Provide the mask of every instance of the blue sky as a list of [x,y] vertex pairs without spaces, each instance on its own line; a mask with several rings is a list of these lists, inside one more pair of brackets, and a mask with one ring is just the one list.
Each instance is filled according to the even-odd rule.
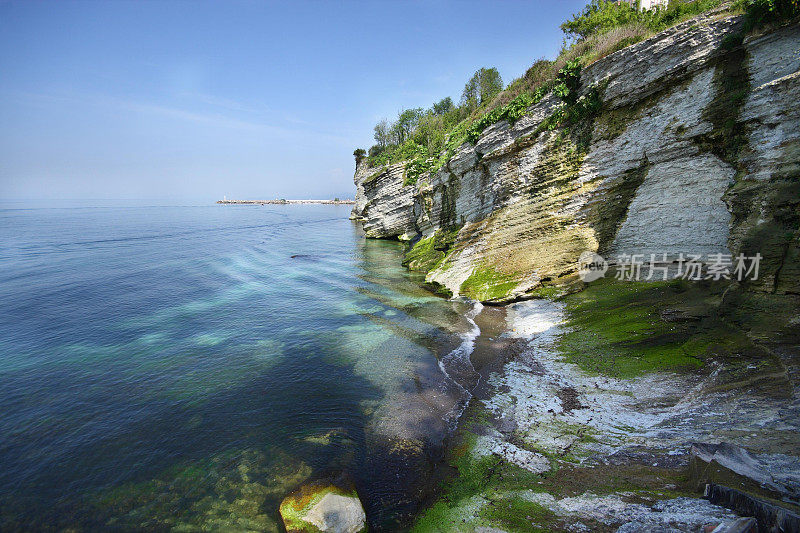
[[585,4],[585,0],[528,1],[522,2],[456,1],[406,2],[76,2],[0,1],[0,199],[129,198],[210,201],[223,197],[247,198],[352,196],[353,149],[372,145],[372,127],[381,117],[394,117],[401,108],[426,106],[447,95],[457,100],[468,77],[481,66],[496,66],[506,83],[522,74],[536,58],[555,56],[563,40],[558,25]]

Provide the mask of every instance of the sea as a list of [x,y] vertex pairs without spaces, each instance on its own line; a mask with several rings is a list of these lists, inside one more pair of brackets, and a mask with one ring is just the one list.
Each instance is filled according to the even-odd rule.
[[0,205],[0,530],[5,531],[202,531],[282,531],[278,509],[282,498],[308,481],[333,477],[350,479],[362,499],[372,531],[403,531],[437,481],[443,442],[452,430],[474,384],[469,358],[476,335],[476,303],[439,298],[423,286],[424,279],[401,266],[405,245],[395,241],[365,239],[359,224],[349,220],[349,205],[164,205],[124,202],[62,202],[56,205],[6,201]]

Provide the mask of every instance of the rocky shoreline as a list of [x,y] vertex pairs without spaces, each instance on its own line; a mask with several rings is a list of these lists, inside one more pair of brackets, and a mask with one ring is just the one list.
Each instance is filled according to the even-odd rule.
[[354,178],[357,190],[352,217],[361,221],[368,237],[401,239],[415,244],[407,259],[409,266],[452,293],[493,304],[581,289],[576,260],[586,250],[607,257],[694,254],[761,254],[761,277],[749,286],[752,291],[797,294],[797,168],[800,115],[797,96],[800,85],[799,23],[790,23],[743,34],[744,19],[723,9],[694,18],[593,62],[580,70],[579,95],[598,94],[600,110],[572,125],[550,128],[550,119],[566,106],[552,92],[528,108],[517,122],[500,121],[484,129],[475,143],[463,142],[443,167],[409,182],[406,162],[373,167],[364,159],[357,165]]
[[[728,355],[718,350],[701,364],[651,372],[644,368],[635,372],[593,371],[568,354],[566,340],[577,330],[597,334],[575,314],[576,300],[615,290],[612,282],[557,301],[532,300],[489,310],[507,314],[507,329],[500,334],[480,336],[476,344],[504,343],[492,356],[477,348],[473,358],[482,379],[447,450],[447,462],[458,472],[443,493],[417,520],[415,531],[700,531],[703,527],[736,524],[739,514],[702,497],[706,485],[721,482],[705,470],[699,473],[690,469],[695,443],[723,444],[752,458],[750,466],[732,476],[742,494],[777,507],[792,525],[800,508],[800,388],[796,378],[800,355],[788,337],[767,348],[740,338]],[[713,289],[691,287],[664,305],[645,295],[654,289],[653,283],[623,288],[628,296],[635,294],[641,307],[670,318],[691,308],[702,315],[713,308]],[[748,360],[744,349],[771,349],[777,359],[765,362],[763,354]],[[782,489],[779,495],[766,489],[767,478]],[[717,330],[717,339],[732,346],[732,340]],[[597,358],[626,357],[611,350]],[[753,482],[753,471],[762,472],[763,479]],[[659,348],[666,353],[668,343]]]
[[[423,476],[406,480],[424,504],[409,526],[412,531],[473,531],[477,532],[552,531],[664,532],[735,531],[752,525],[743,518],[760,515],[761,532],[780,522],[784,531],[792,531],[800,510],[800,352],[792,332],[769,336],[751,322],[745,336],[716,321],[721,287],[684,282],[640,283],[606,280],[566,297],[525,301],[505,306],[463,306],[476,330],[462,337],[468,345],[442,351],[442,359],[454,354],[467,357],[437,386],[441,393],[454,389],[446,384],[453,380],[469,393],[463,406],[449,400],[450,412],[459,412],[458,425],[437,446],[427,433],[397,433],[394,421],[381,432],[392,437],[395,458]],[[625,317],[639,313],[650,318],[649,333],[659,335],[662,327],[669,334],[655,345],[665,365],[654,371],[647,360],[630,354],[583,306],[588,302],[604,306],[602,315]],[[368,522],[360,520],[358,495],[353,488],[335,489],[318,481],[306,486],[305,513],[322,504],[329,516],[349,517],[346,526],[322,531],[357,531]],[[699,364],[666,364],[672,348],[710,339],[715,343]],[[590,361],[569,352],[575,337],[595,339],[585,349],[599,350]],[[406,421],[415,420],[420,411],[401,409],[408,398],[397,401]],[[320,504],[325,493],[340,490],[342,498]],[[447,419],[444,403],[430,413]],[[736,497],[706,494],[730,489]],[[308,486],[320,488],[311,497]],[[757,513],[752,502],[766,509]],[[606,367],[596,362],[615,361]]]

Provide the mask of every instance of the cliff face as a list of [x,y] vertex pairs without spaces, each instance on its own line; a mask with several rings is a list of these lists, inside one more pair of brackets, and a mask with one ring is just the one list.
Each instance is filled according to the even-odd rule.
[[362,163],[356,170],[357,199],[352,216],[362,220],[368,237],[419,239],[408,258],[409,267],[427,271],[428,280],[445,286],[451,291],[485,301],[507,301],[515,298],[551,294],[578,286],[577,259],[587,249],[612,258],[620,254],[671,254],[762,254],[761,273],[750,288],[767,293],[799,294],[800,116],[800,26],[794,24],[745,38],[741,44],[733,37],[741,26],[741,18],[710,15],[691,20],[588,65],[581,72],[581,94],[597,91],[603,103],[599,111],[575,124],[552,129],[545,126],[562,103],[552,94],[533,105],[517,123],[498,122],[485,130],[475,145],[464,143],[449,162],[434,175],[423,175],[415,185],[404,185],[405,164],[371,169]]
[[365,232],[368,238],[402,237],[408,239],[412,238],[416,233],[415,221],[412,215],[412,208],[416,191],[414,187],[404,186],[405,164],[401,163],[376,169],[363,162],[357,166],[355,177],[357,188],[355,203],[351,218],[362,218]]

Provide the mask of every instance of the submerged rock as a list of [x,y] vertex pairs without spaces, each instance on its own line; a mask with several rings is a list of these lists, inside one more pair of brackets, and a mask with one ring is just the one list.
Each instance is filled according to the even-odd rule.
[[355,490],[349,482],[338,480],[322,480],[305,485],[285,498],[280,506],[280,513],[288,533],[299,532],[359,533],[366,530],[366,514]]
[[206,460],[188,463],[168,470],[157,477],[138,483],[130,483],[118,486],[100,493],[92,500],[93,521],[111,529],[132,531],[147,530],[194,531],[228,531],[279,532],[279,525],[270,512],[286,492],[307,480],[312,472],[311,467],[279,448],[245,448],[221,453]]

